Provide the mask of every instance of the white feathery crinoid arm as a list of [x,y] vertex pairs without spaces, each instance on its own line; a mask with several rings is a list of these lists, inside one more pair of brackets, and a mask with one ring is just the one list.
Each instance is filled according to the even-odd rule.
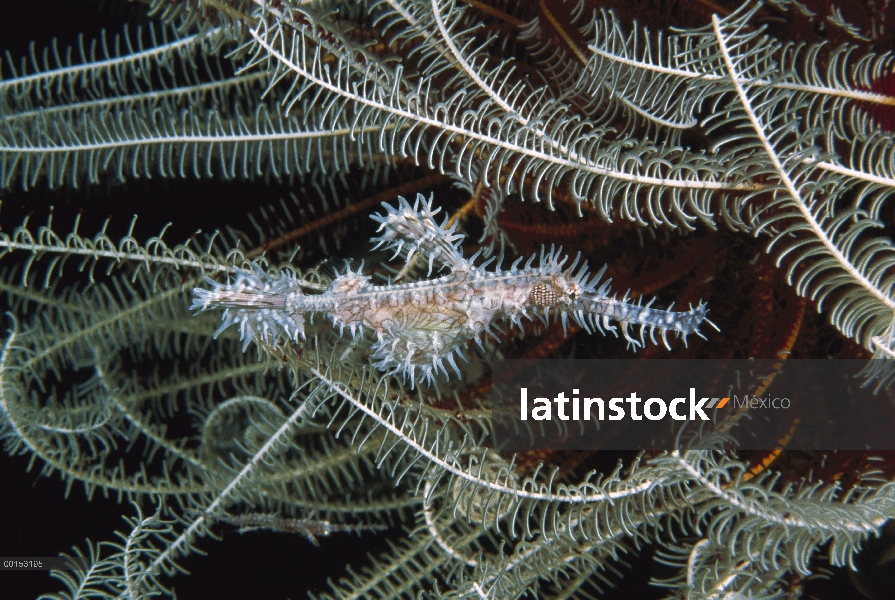
[[252,263],[251,270],[238,270],[233,283],[219,283],[206,278],[212,289],[194,288],[191,309],[198,312],[215,308],[225,308],[221,325],[214,333],[215,340],[224,330],[235,324],[239,326],[243,352],[255,338],[269,346],[280,336],[296,341],[305,337],[303,313],[293,308],[302,294],[295,278],[288,273],[282,272],[275,277],[268,274],[256,263]]
[[396,256],[406,251],[406,259],[409,263],[415,251],[429,258],[429,274],[431,275],[433,264],[437,263],[453,272],[467,270],[471,264],[463,258],[460,246],[464,236],[456,233],[457,223],[447,227],[448,218],[439,226],[434,218],[442,209],[433,209],[433,196],[426,200],[422,194],[418,194],[413,207],[402,197],[398,196],[399,204],[396,208],[383,201],[382,206],[387,210],[385,215],[371,215],[372,219],[380,223],[379,231],[383,231],[382,235],[372,240],[377,243],[374,249],[384,246],[388,249],[396,248]]

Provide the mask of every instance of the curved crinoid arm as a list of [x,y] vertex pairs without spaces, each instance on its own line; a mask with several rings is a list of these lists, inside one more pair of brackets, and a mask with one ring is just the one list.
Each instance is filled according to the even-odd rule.
[[281,272],[274,276],[269,275],[253,262],[251,270],[238,270],[233,283],[220,283],[208,278],[211,289],[194,288],[191,310],[200,311],[215,308],[225,308],[221,325],[214,333],[215,338],[232,325],[238,325],[244,351],[254,338],[268,345],[273,344],[280,335],[296,341],[305,337],[303,312],[294,308],[302,295],[297,279],[289,272]]
[[371,240],[377,243],[374,249],[381,247],[396,249],[396,255],[406,251],[406,260],[410,260],[417,251],[429,259],[429,274],[431,274],[434,262],[453,271],[468,269],[472,265],[463,258],[460,246],[465,236],[456,232],[457,224],[447,226],[448,218],[439,226],[435,220],[435,216],[441,209],[433,209],[433,196],[426,200],[422,194],[418,194],[413,207],[402,197],[398,197],[399,203],[397,209],[386,203],[382,204],[386,211],[384,215],[371,215],[372,219],[380,223],[379,231],[383,231],[382,235]]

